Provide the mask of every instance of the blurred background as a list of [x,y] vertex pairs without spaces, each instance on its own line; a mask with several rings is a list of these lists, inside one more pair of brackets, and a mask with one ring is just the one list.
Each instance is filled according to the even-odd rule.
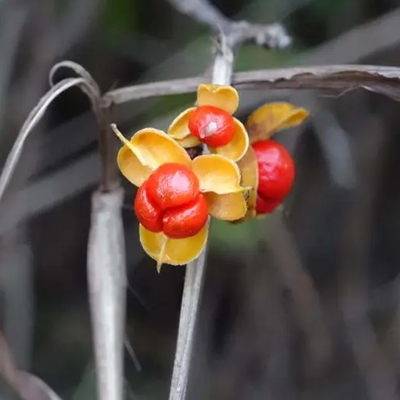
[[[239,118],[244,121],[252,110],[267,101],[284,100],[309,109],[313,118],[300,127],[279,133],[274,138],[288,147],[296,160],[297,172],[295,187],[282,212],[277,212],[267,218],[235,226],[216,221],[212,228],[209,259],[188,395],[188,400],[221,399],[298,399],[305,400],[362,399],[383,400],[400,398],[398,391],[400,372],[400,193],[398,157],[400,121],[399,104],[380,95],[359,90],[338,96],[310,91],[255,91],[241,91]],[[20,368],[31,371],[48,383],[64,399],[95,399],[93,356],[86,281],[86,252],[90,215],[90,197],[100,178],[96,125],[86,98],[75,88],[60,96],[29,140],[20,165],[0,209],[0,262],[1,326]],[[210,64],[212,41],[209,30],[177,12],[166,0],[0,0],[0,155],[2,164],[29,112],[48,88],[48,73],[53,64],[66,58],[82,64],[96,79],[103,91],[135,83],[201,75]],[[303,65],[355,63],[400,66],[400,2],[392,0],[218,0],[213,3],[228,17],[261,23],[282,22],[294,40],[290,50],[270,52],[247,44],[237,53],[235,71]],[[136,356],[126,353],[126,392],[129,399],[167,399],[174,355],[185,268],[165,266],[160,275],[139,245],[137,223],[132,206],[135,190],[123,181],[126,191],[124,218],[129,277],[127,338]],[[129,103],[114,108],[112,117],[126,135],[148,125],[165,129],[176,114],[195,101],[193,95],[180,95]]]

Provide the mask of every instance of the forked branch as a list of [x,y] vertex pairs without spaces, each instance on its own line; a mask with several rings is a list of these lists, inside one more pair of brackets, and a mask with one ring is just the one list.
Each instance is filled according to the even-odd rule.
[[284,28],[279,23],[267,25],[251,23],[247,21],[233,21],[227,18],[207,0],[168,0],[168,2],[176,8],[180,12],[190,17],[198,22],[209,26],[215,34],[223,34],[229,46],[233,48],[245,42],[253,42],[257,45],[269,48],[285,48],[290,44],[291,40]]

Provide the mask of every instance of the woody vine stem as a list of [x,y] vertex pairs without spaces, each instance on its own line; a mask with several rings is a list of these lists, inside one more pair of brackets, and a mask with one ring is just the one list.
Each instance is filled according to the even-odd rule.
[[[207,244],[201,254],[197,259],[187,265],[182,300],[177,343],[169,399],[172,400],[184,400],[186,397],[191,358],[194,340],[195,327],[199,310],[202,289],[206,267]],[[247,29],[251,26],[246,23],[228,23],[225,19],[225,30],[221,31],[216,42],[214,59],[211,70],[211,83],[219,85],[230,85],[232,81],[234,61],[234,54],[236,47],[245,41],[251,38]],[[282,44],[277,43],[277,47],[283,47],[289,43],[289,39],[283,34]],[[208,149],[205,147],[203,153],[208,153]],[[246,31],[243,31],[243,27],[246,27]]]
[[[178,337],[169,399],[172,400],[181,400],[185,399],[187,387],[191,356],[193,345],[195,328],[200,302],[206,266],[207,245],[206,245],[199,258],[187,265],[186,270],[185,281],[182,300]],[[221,34],[213,65],[211,82],[214,84],[225,85],[230,85],[232,76],[234,59],[233,50],[228,44],[225,35]],[[206,148],[204,152],[209,152]]]

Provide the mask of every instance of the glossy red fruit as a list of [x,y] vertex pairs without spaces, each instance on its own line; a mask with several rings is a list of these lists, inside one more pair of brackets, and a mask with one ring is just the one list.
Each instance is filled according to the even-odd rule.
[[257,214],[261,214],[270,213],[274,211],[281,203],[283,199],[264,199],[258,195],[256,199],[256,210]]
[[289,193],[293,185],[295,174],[295,167],[294,162],[291,156],[284,146],[272,140],[265,140],[257,142],[252,145],[257,157],[259,178],[258,193],[259,199],[256,208],[257,212],[261,213],[270,212],[280,204]]
[[190,132],[208,146],[216,148],[226,145],[233,139],[235,128],[234,119],[229,113],[219,108],[212,106],[200,106],[192,113],[188,124]]
[[147,188],[147,181],[141,185],[137,192],[134,204],[135,213],[140,223],[148,230],[152,232],[161,232],[163,229],[163,212],[162,210],[149,195]]
[[196,199],[189,203],[181,206],[169,209],[164,213],[163,220],[163,231],[166,236],[177,239],[190,237],[195,235],[203,228],[207,221],[208,217],[208,207],[207,202],[203,194],[200,193]]
[[199,190],[199,181],[197,177],[191,169],[183,164],[173,163],[166,163],[162,165],[151,174],[147,182],[147,189],[150,196],[159,207],[164,210],[174,207],[177,207],[192,201],[198,196]]

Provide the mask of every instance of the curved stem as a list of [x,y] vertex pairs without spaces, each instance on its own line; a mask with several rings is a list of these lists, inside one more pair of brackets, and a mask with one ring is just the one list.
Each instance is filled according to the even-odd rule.
[[91,102],[92,110],[96,118],[99,129],[99,136],[98,138],[101,161],[101,176],[100,191],[105,192],[109,192],[114,188],[117,175],[117,171],[113,149],[113,135],[110,127],[111,119],[111,105],[109,101],[105,101],[101,96],[101,92],[97,83],[88,71],[80,65],[72,61],[66,60],[55,65],[51,70],[49,74],[49,79],[50,85],[54,85],[54,79],[55,75],[60,69],[65,68],[72,70],[75,74],[84,79],[85,85],[81,86],[82,91],[87,95]]
[[35,108],[31,111],[19,133],[15,142],[7,158],[3,169],[0,176],[0,200],[2,199],[17,166],[27,139],[34,128],[40,121],[49,106],[59,95],[72,87],[79,85],[83,85],[86,81],[82,78],[68,78],[54,85],[39,102]]

